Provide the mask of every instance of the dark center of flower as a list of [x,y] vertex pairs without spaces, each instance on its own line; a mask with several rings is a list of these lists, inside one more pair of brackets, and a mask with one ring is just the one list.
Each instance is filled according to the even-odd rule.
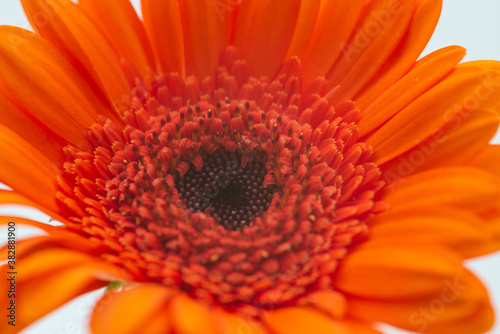
[[273,185],[264,187],[263,183],[267,172],[265,165],[266,161],[263,151],[254,150],[245,167],[241,166],[242,156],[241,152],[226,152],[222,148],[210,155],[202,153],[204,164],[202,169],[197,172],[193,165],[186,174],[178,179],[176,183],[180,198],[184,201],[185,206],[193,212],[205,212],[215,218],[220,225],[233,230],[247,226],[257,216],[266,212],[271,203],[275,189]]

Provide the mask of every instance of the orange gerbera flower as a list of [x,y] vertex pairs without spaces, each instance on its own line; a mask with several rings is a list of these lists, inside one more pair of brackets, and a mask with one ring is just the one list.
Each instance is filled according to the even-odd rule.
[[440,0],[256,0],[142,1],[143,23],[127,0],[21,0],[36,33],[9,26],[0,26],[0,180],[14,190],[0,192],[1,203],[29,204],[63,222],[59,227],[4,216],[1,221],[36,226],[46,234],[16,243],[16,262],[4,264],[1,272],[14,272],[15,298],[7,296],[10,282],[1,279],[0,305],[15,305],[15,327],[3,320],[0,324],[1,333],[14,333],[78,295],[109,285],[90,320],[95,334],[177,333],[207,334],[380,333],[373,327],[377,321],[424,333],[483,333],[495,320],[487,292],[479,280],[462,267],[463,260],[500,249],[500,150],[487,144],[499,127],[500,64],[491,60],[458,64],[466,52],[459,46],[444,48],[416,61],[433,32],[441,10]]

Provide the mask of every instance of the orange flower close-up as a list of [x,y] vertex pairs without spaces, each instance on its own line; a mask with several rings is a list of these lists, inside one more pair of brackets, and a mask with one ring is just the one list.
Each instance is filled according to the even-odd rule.
[[[500,250],[500,148],[490,143],[500,124],[500,62],[490,60],[461,63],[466,49],[453,45],[420,57],[440,18],[442,0],[142,0],[140,15],[128,0],[20,0],[34,32],[15,26],[0,25],[0,181],[10,189],[0,191],[0,204],[29,205],[52,217],[50,222],[3,216],[0,221],[10,239],[1,250],[0,304],[2,309],[1,334],[16,333],[80,295],[104,288],[89,318],[91,334],[381,334],[378,324],[383,323],[413,332],[445,334],[485,334],[496,321],[487,288],[464,265],[464,261]],[[44,233],[16,241],[21,226],[33,226]]]

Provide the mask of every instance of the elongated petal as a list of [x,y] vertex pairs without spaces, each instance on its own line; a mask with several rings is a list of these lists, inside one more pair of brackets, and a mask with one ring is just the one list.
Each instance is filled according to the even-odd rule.
[[426,244],[431,243],[445,245],[459,254],[464,258],[470,258],[490,253],[498,250],[500,246],[489,229],[489,224],[477,215],[465,210],[443,206],[427,206],[423,207],[413,206],[400,210],[396,208],[385,214],[378,215],[369,220],[371,240],[371,244],[398,244],[410,242],[417,244]]
[[490,171],[492,173],[500,176],[500,145],[489,145],[484,147],[482,151],[477,154],[475,158],[470,161],[470,165],[473,166]]
[[178,0],[146,0],[141,1],[144,24],[156,56],[157,61],[161,70],[166,73],[171,72],[179,72],[181,76],[185,76],[185,67],[184,40],[179,5]]
[[286,307],[269,313],[269,314],[265,319],[265,323],[271,330],[272,334],[288,334],[311,333],[326,333],[349,334],[349,330],[341,323],[335,321],[325,314],[317,310],[311,308],[301,307]]
[[450,252],[439,253],[439,249],[422,249],[418,247],[411,248],[373,244],[366,242],[358,249],[352,252],[342,261],[337,273],[334,285],[343,292],[360,297],[382,300],[405,300],[435,294],[442,288],[443,280],[450,279],[459,274],[462,269],[459,257]]
[[459,67],[443,81],[415,100],[381,127],[366,142],[373,146],[379,165],[396,157],[421,143],[435,133],[437,129],[444,127],[449,122],[458,119],[465,123],[471,114],[478,110],[491,108],[498,100],[498,95],[494,92],[499,88],[497,83],[500,78],[500,73],[496,63],[483,67],[470,62]]
[[458,63],[465,55],[465,49],[457,46],[452,46],[434,52],[418,61],[412,70],[392,86],[385,91],[374,101],[365,108],[364,107],[370,100],[363,95],[360,100],[356,100],[356,104],[361,110],[361,117],[359,125],[360,136],[364,136],[382,125],[389,120],[401,110],[437,83],[453,70]]
[[450,333],[465,334],[486,332],[494,322],[494,314],[490,304],[487,292],[479,280],[463,269],[462,274],[442,281],[440,289],[433,295],[404,301],[384,301],[355,296],[349,296],[349,314],[358,319],[368,321],[381,321],[414,332],[431,333],[435,334]]
[[186,1],[179,1],[183,29],[186,67],[186,75],[195,75],[202,79],[207,76],[214,76],[223,51],[229,43],[232,31],[234,20],[234,15],[236,8],[226,7],[231,5],[222,0],[204,0],[196,2]]
[[453,118],[441,129],[437,130],[431,137],[402,155],[386,163],[381,166],[386,173],[390,173],[404,177],[417,172],[439,167],[467,164],[471,160],[486,146],[497,131],[500,122],[500,118],[497,112],[493,110],[478,110],[465,118],[458,116]]
[[414,13],[416,0],[397,2],[390,0],[375,0],[367,4],[359,24],[351,38],[343,47],[342,55],[334,65],[331,71],[326,77],[332,87],[340,85],[339,89],[331,99],[334,104],[353,98],[385,63],[394,51],[406,32],[411,19]]
[[143,25],[133,7],[128,0],[80,0],[79,4],[92,20],[101,30],[120,57],[128,60],[145,80],[153,74],[155,70],[155,62],[154,55]]
[[355,98],[358,107],[363,108],[369,101],[373,101],[406,73],[414,64],[414,63],[424,49],[432,35],[436,26],[441,12],[442,4],[442,0],[421,0],[417,2],[416,9],[405,36],[403,38],[392,56],[388,59],[386,63],[372,79],[362,92],[357,93]]
[[300,54],[304,69],[304,76],[305,86],[314,81],[318,76],[325,76],[332,67],[336,60],[341,56],[342,46],[349,38],[362,12],[364,4],[364,0],[342,0],[340,1],[322,1],[321,8],[314,29],[311,35],[306,35],[307,31],[296,32],[297,35],[303,33],[309,42],[306,49]]
[[64,145],[64,140],[38,121],[25,110],[17,103],[13,99],[8,92],[4,91],[3,87],[0,87],[0,124],[10,129],[18,135],[28,141],[50,160],[57,164],[62,163],[62,148]]
[[301,1],[300,13],[297,22],[292,40],[289,47],[286,59],[293,57],[303,58],[303,55],[311,39],[312,34],[318,22],[318,17],[320,10],[321,0],[313,0],[309,1]]
[[0,125],[0,158],[0,164],[2,167],[0,174],[0,181],[12,188],[20,194],[30,200],[47,209],[51,212],[58,212],[60,211],[55,200],[55,195],[57,190],[56,183],[56,178],[58,169],[56,165],[22,138],[10,130]]
[[172,291],[160,285],[150,284],[145,284],[129,289],[115,292],[113,291],[107,292],[100,300],[95,307],[92,315],[91,322],[92,332],[96,334],[127,334],[144,333],[153,334],[170,333],[171,327],[168,321],[169,316],[166,310],[166,306],[174,294]]
[[[16,300],[19,305],[37,305],[37,307],[17,307],[17,319],[15,327],[10,326],[5,322],[0,323],[0,330],[4,333],[14,333],[25,327],[41,317],[74,298],[82,294],[96,289],[106,285],[99,279],[112,277],[112,268],[105,264],[97,262],[86,255],[79,252],[65,251],[58,249],[44,249],[16,263],[16,267],[18,274],[16,280]],[[7,287],[8,281],[2,279],[0,286],[4,291],[8,291]],[[8,305],[7,294],[0,296],[2,305]],[[7,272],[4,265],[1,272]]]
[[273,77],[277,72],[284,60],[288,50],[298,19],[301,1],[297,0],[283,1],[278,3],[266,0],[258,0],[254,1],[242,1],[237,13],[234,31],[234,43],[241,55],[249,65],[252,72],[256,77],[262,76]]
[[127,108],[130,100],[130,87],[117,56],[99,30],[75,4],[69,0],[22,0],[23,6],[28,17],[36,32],[49,41],[70,58],[78,69],[92,78],[108,99],[110,104],[122,110]]
[[416,174],[409,177],[402,181],[396,183],[388,189],[384,200],[392,206],[400,208],[411,206],[417,206],[424,207],[432,205],[449,205],[475,211],[479,211],[494,207],[498,207],[500,203],[500,180],[497,176],[479,168],[454,166],[456,167],[450,167],[438,168]]
[[249,333],[256,334],[269,334],[268,330],[262,326],[258,323],[249,321],[238,315],[224,311],[223,309],[217,308],[212,313],[217,326],[220,333],[229,334]]
[[96,96],[89,85],[85,82],[66,58],[40,37],[28,31],[16,27],[2,26],[0,30],[0,77],[11,95],[27,110],[32,111],[32,116],[69,142],[79,146],[84,146],[86,128],[91,125],[99,114],[112,116],[111,112]]
[[[209,334],[217,334],[216,330],[216,326],[212,317],[208,309],[197,301],[184,294],[176,296],[169,306],[169,310],[173,328],[175,333],[192,334],[204,333]],[[192,320],[196,318],[196,322]]]
[[336,291],[330,290],[321,290],[310,293],[297,302],[299,305],[310,306],[314,307],[329,314],[330,315],[335,318],[342,318],[345,314],[347,306],[345,297],[340,293]]

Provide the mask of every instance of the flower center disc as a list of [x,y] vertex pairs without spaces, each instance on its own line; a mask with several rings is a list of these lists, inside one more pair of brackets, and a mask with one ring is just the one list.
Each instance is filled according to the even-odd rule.
[[176,187],[179,192],[179,198],[183,200],[186,207],[193,212],[205,212],[215,218],[220,225],[233,230],[249,225],[253,218],[266,212],[271,203],[275,188],[272,184],[264,188],[263,183],[267,172],[265,162],[264,152],[253,152],[245,167],[241,167],[242,154],[238,152],[229,152],[219,149],[211,155],[205,153],[201,154],[204,162],[203,167],[199,172],[192,166],[185,175],[177,180]]
[[358,140],[357,129],[358,112],[350,101],[335,107],[329,106],[325,81],[319,79],[304,91],[300,90],[301,70],[298,59],[290,59],[273,81],[251,78],[244,62],[238,59],[234,48],[228,48],[215,78],[183,78],[174,73],[157,77],[150,86],[137,80],[130,108],[122,116],[122,124],[103,118],[89,128],[87,148],[70,146],[65,149],[67,160],[60,178],[58,199],[70,218],[67,228],[88,238],[99,245],[99,256],[122,268],[138,282],[149,281],[180,289],[205,302],[232,308],[259,306],[268,303],[277,306],[292,302],[309,291],[329,289],[338,261],[344,257],[350,246],[362,240],[367,231],[366,218],[384,209],[377,196],[383,185],[378,168],[371,159],[371,148]]

